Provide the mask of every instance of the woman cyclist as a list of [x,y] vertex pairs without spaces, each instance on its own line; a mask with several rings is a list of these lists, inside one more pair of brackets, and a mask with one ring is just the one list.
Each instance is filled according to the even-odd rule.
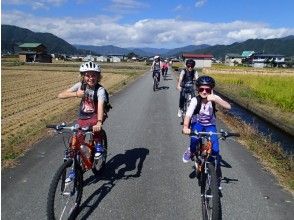
[[[193,92],[195,91],[194,85],[194,81],[198,78],[198,72],[194,70],[195,64],[196,64],[194,60],[190,59],[189,58],[186,62],[186,69],[183,69],[180,74],[177,86],[177,88],[180,92],[179,105],[178,113],[178,117],[182,117],[182,110],[184,106],[186,100],[185,99],[185,91],[189,91],[193,90]],[[195,96],[195,94],[193,93],[192,96]]]
[[160,81],[160,73],[162,66],[162,62],[161,64],[160,58],[157,54],[155,57],[154,55],[154,60],[151,66],[150,72],[151,70],[152,74],[152,80],[154,77],[156,73],[158,81],[159,83]]

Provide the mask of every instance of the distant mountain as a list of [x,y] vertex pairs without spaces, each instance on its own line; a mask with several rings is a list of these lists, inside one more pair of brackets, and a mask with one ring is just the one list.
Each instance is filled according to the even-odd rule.
[[146,54],[147,54],[147,56],[161,55],[162,56],[168,52],[169,50],[170,49],[162,48],[151,48],[146,47],[142,48],[127,48],[130,50],[135,51],[133,52],[138,51],[139,54],[140,52],[141,51]]
[[1,50],[2,54],[9,52],[14,53],[20,44],[32,42],[44,44],[47,48],[49,53],[57,53],[71,55],[85,54],[100,55],[126,55],[132,52],[140,56],[151,56],[158,55],[165,57],[181,56],[182,53],[187,53],[211,54],[218,58],[224,58],[227,53],[235,53],[240,54],[246,50],[251,50],[258,52],[280,54],[287,56],[294,56],[294,36],[292,35],[281,38],[262,40],[264,39],[252,39],[242,42],[229,45],[217,45],[211,46],[203,44],[204,45],[191,45],[179,48],[171,49],[159,48],[123,48],[110,45],[104,46],[82,45],[72,45],[60,38],[50,33],[43,33],[33,32],[27,29],[9,25],[1,25]]
[[250,39],[240,43],[234,43],[230,45],[217,45],[209,47],[202,49],[194,50],[193,53],[208,54],[212,54],[217,58],[224,58],[227,53],[235,53],[240,54],[244,51],[252,51],[269,54],[279,54],[287,56],[294,56],[294,36],[292,35],[287,37],[281,38],[269,39],[263,40],[265,39]]
[[1,25],[1,52],[4,53],[10,52],[11,53],[15,52],[18,45],[25,43],[35,42],[44,44],[47,48],[49,53],[72,54],[77,54],[80,52],[76,48],[67,42],[60,38],[50,33],[43,33],[33,32],[27,29],[15,26],[9,25]]
[[168,51],[164,54],[164,56],[169,57],[177,55],[184,53],[191,52],[196,50],[203,49],[210,47],[210,45],[203,44],[201,45],[191,45],[179,48],[172,49]]
[[111,45],[102,46],[82,45],[73,45],[77,48],[80,49],[84,49],[93,51],[101,55],[106,55],[115,54],[119,55],[122,54],[126,55],[132,52],[138,55],[143,57],[146,56],[153,56],[159,54],[161,55],[169,51],[169,49],[165,49],[163,48],[159,49],[155,48],[137,48],[131,47],[127,48],[123,48]]
[[73,45],[78,49],[83,49],[95,52],[96,54],[103,55],[126,55],[131,52],[127,49],[111,45],[101,46],[83,45]]

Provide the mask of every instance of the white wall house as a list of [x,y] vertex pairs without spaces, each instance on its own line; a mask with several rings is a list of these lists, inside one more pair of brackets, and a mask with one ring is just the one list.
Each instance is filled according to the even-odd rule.
[[121,62],[121,58],[115,56],[111,56],[113,57],[110,57],[110,62]]
[[105,56],[98,56],[94,58],[97,60],[95,61],[100,62],[107,62],[107,57]]
[[225,65],[232,66],[239,65],[237,64],[242,64],[242,56],[238,54],[227,54],[225,57]]
[[284,67],[285,65],[285,59],[284,55],[274,54],[254,54],[252,58],[252,66],[255,67],[259,68],[268,67]]
[[83,62],[94,61],[94,57],[92,55],[88,55],[82,59]]
[[195,68],[202,68],[211,67],[212,63],[212,61],[213,55],[207,54],[192,54],[184,53],[182,56],[182,57],[185,63],[187,59],[193,59],[196,63]]

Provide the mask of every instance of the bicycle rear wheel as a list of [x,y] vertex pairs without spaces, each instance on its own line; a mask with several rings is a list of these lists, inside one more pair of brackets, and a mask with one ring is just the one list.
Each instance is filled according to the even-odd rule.
[[[47,201],[47,215],[48,219],[74,219],[78,211],[79,206],[81,201],[83,190],[83,175],[82,170],[78,167],[73,168],[73,160],[68,160],[63,163],[57,171],[53,178],[49,191]],[[66,177],[68,177],[69,173],[72,169],[75,171],[75,177],[70,183],[65,183]]]
[[201,200],[202,212],[203,220],[217,220],[221,219],[221,206],[220,199],[218,191],[217,178],[215,168],[213,164],[211,163],[207,163],[207,175],[203,172],[201,176]]

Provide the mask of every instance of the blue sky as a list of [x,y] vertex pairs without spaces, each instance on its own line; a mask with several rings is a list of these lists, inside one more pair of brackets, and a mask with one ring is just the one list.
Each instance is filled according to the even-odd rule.
[[123,47],[143,47],[172,48],[193,45],[207,44],[211,45],[220,44],[229,44],[254,38],[261,38],[266,39],[283,37],[294,34],[294,0],[288,0],[277,1],[273,0],[192,0],[144,0],[61,0],[1,0],[1,24],[9,24],[29,29],[36,32],[48,32],[62,38],[72,44],[101,45],[113,45]]

